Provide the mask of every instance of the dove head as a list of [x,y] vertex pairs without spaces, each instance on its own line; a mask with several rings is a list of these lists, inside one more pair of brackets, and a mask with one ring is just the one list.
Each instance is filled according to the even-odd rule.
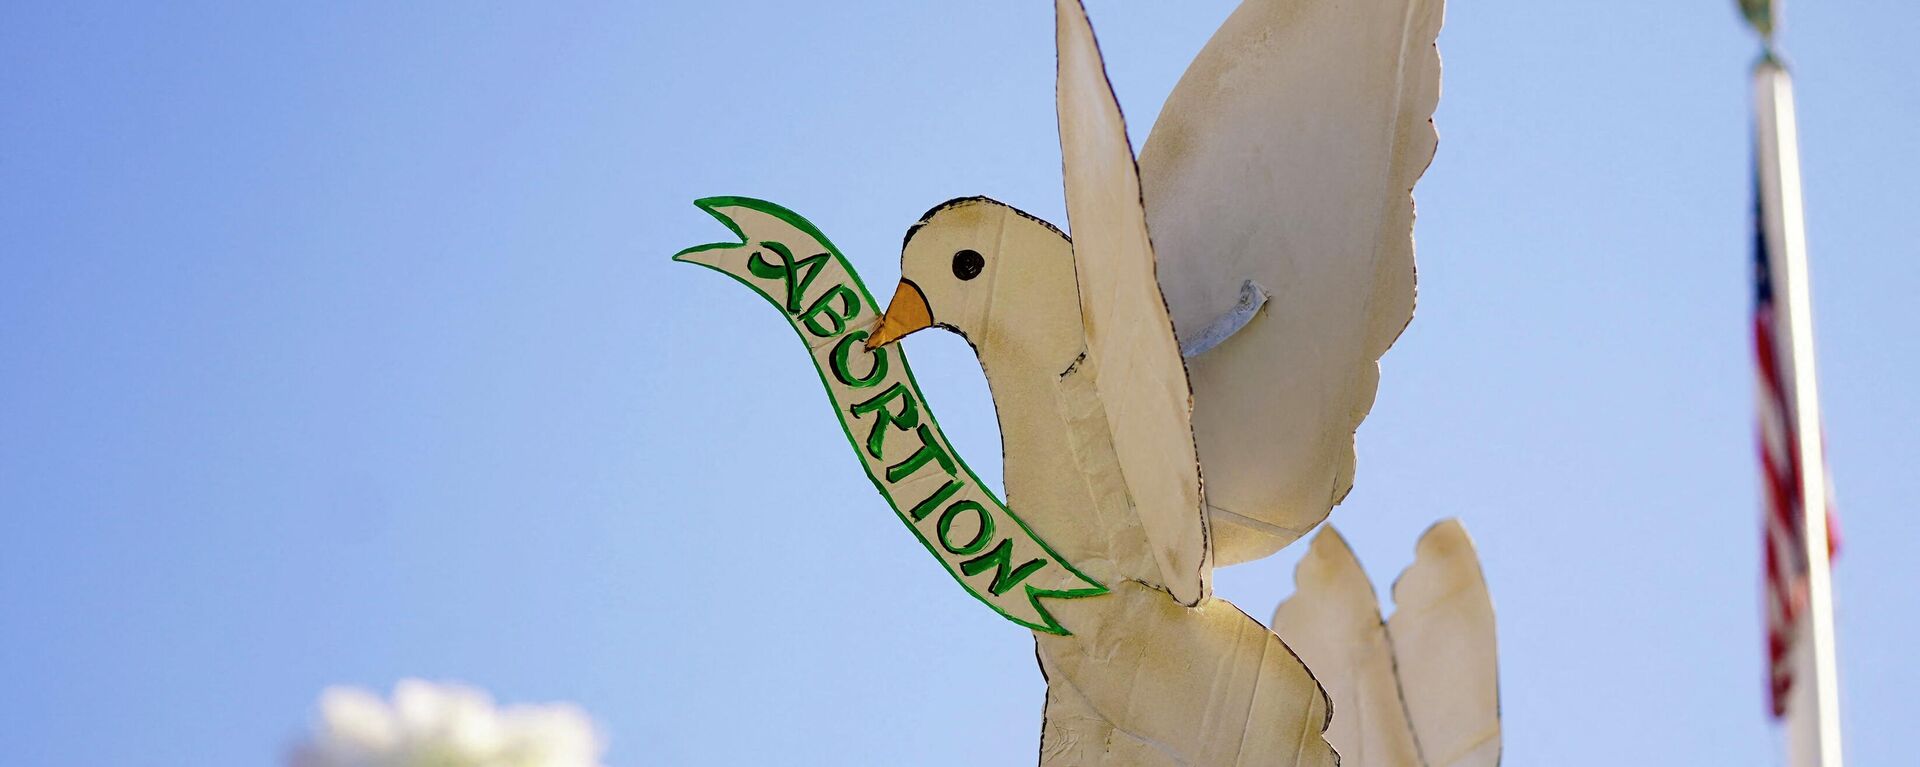
[[1070,241],[1058,229],[1040,219],[987,197],[956,198],[933,209],[908,231],[903,247],[900,284],[881,322],[867,341],[869,348],[881,346],[925,327],[943,327],[964,336],[984,357],[992,350],[1015,349],[1039,362],[1063,355],[1070,361],[1083,344],[1075,267]]

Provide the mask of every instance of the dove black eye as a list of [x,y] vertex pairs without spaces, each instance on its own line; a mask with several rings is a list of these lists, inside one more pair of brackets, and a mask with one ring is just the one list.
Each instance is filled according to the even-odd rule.
[[984,267],[984,257],[979,253],[970,249],[963,249],[954,254],[952,262],[952,269],[955,276],[964,281],[973,279],[981,273]]

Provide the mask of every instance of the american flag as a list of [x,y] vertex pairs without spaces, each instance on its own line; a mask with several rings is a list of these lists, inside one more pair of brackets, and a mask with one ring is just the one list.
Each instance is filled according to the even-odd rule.
[[[1808,597],[1808,567],[1798,443],[1799,420],[1794,405],[1790,351],[1782,345],[1789,336],[1783,314],[1776,314],[1772,256],[1759,191],[1756,187],[1754,268],[1755,294],[1753,322],[1758,385],[1758,434],[1764,498],[1764,557],[1770,697],[1773,716],[1782,717],[1795,679],[1794,651]],[[1829,558],[1838,548],[1838,532],[1833,523],[1832,483],[1828,480],[1824,511],[1827,521]]]

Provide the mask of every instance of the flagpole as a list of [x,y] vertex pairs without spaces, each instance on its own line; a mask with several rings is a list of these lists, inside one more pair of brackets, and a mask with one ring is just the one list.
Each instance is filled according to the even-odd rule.
[[1837,666],[1830,572],[1827,481],[1815,369],[1812,318],[1793,93],[1789,72],[1769,51],[1754,67],[1755,136],[1762,220],[1772,257],[1768,261],[1776,297],[1776,310],[1785,312],[1786,344],[1779,352],[1790,377],[1798,457],[1799,494],[1808,586],[1806,610],[1794,651],[1800,662],[1787,705],[1789,767],[1842,767]]

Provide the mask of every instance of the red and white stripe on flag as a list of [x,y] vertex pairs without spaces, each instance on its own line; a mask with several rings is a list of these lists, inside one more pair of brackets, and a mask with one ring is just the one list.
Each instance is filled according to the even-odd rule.
[[[1786,328],[1778,327],[1770,257],[1764,221],[1756,214],[1754,334],[1758,397],[1758,432],[1764,503],[1764,560],[1770,697],[1773,716],[1782,716],[1794,681],[1795,664],[1793,654],[1808,596],[1808,571],[1805,516],[1801,501],[1801,460],[1797,449],[1799,425],[1791,389],[1793,378],[1781,345],[1788,336]],[[1838,531],[1834,524],[1831,480],[1827,482],[1825,505],[1829,558],[1838,550]]]

